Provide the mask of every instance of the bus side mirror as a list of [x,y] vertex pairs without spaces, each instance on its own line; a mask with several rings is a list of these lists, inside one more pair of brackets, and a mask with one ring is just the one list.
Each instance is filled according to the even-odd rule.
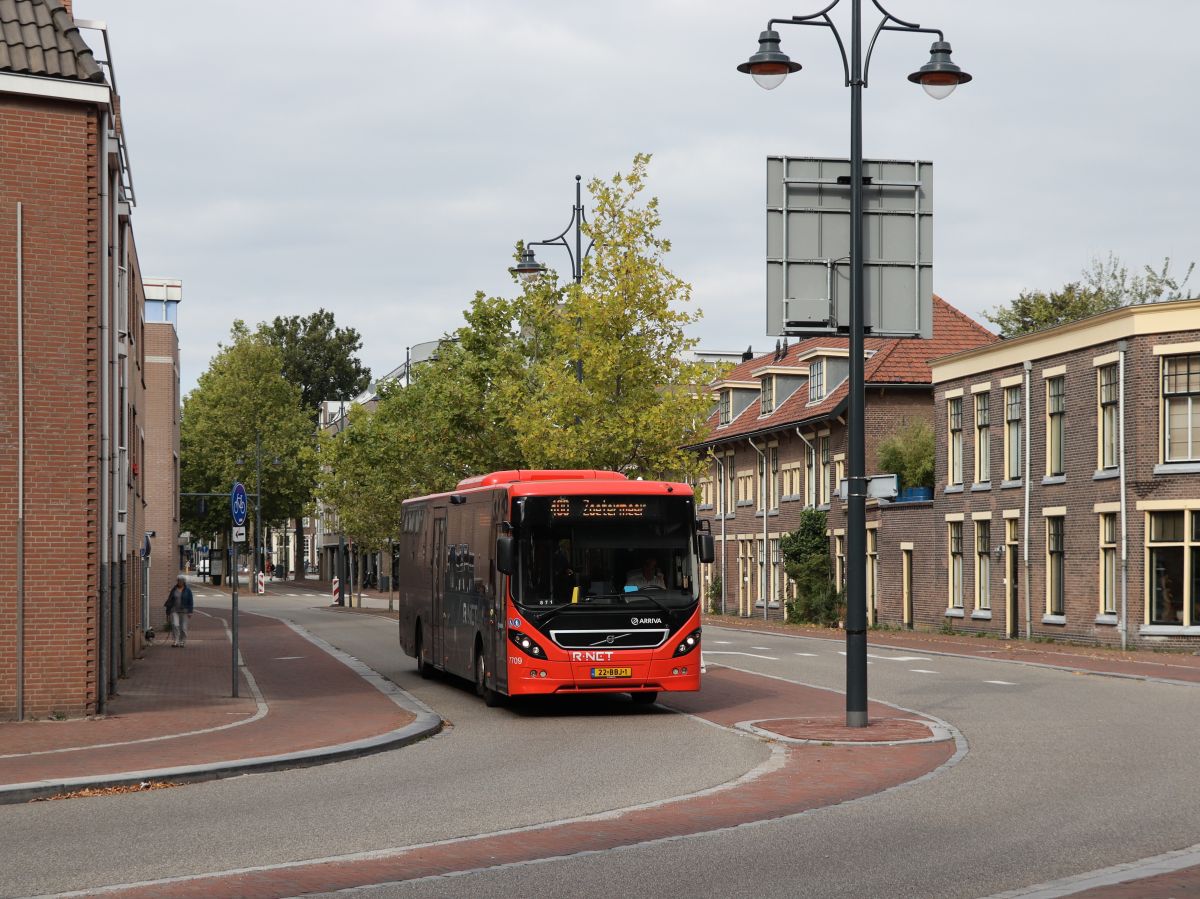
[[706,564],[714,563],[715,553],[714,539],[711,533],[700,533],[697,535],[698,543],[698,553],[700,562]]
[[496,541],[496,566],[498,571],[504,574],[511,575],[515,570],[515,546],[513,537],[509,535],[499,535]]

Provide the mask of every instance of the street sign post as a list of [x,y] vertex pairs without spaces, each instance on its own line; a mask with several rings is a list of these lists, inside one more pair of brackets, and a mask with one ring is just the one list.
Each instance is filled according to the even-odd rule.
[[245,524],[248,507],[248,502],[245,487],[239,482],[235,482],[230,494],[230,504],[233,527],[231,531],[231,566],[233,575],[231,601],[231,658],[232,696],[237,698],[239,694],[239,672],[238,668],[239,650],[238,609],[238,548],[245,539]]

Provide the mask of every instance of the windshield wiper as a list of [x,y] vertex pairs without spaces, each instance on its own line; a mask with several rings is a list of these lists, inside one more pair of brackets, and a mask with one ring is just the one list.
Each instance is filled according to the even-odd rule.
[[661,610],[665,614],[669,616],[672,612],[670,608],[653,597],[649,591],[640,590],[631,594],[623,594],[627,596],[632,595],[647,599]]

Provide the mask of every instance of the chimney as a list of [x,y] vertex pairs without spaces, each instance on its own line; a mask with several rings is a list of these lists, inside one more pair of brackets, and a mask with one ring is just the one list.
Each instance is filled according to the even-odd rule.
[[60,4],[65,10],[73,19],[72,0],[59,0]]
[[752,360],[754,357],[752,345],[747,347],[746,351],[742,355],[742,361],[744,362]]

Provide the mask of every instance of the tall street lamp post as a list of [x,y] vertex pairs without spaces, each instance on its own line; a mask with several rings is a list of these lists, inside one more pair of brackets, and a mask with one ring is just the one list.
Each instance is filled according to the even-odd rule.
[[951,48],[941,31],[900,20],[883,8],[878,0],[870,0],[883,17],[875,29],[864,60],[862,50],[862,0],[851,0],[851,29],[849,58],[841,35],[828,13],[842,1],[834,0],[816,13],[769,20],[759,39],[759,50],[736,68],[750,75],[767,91],[779,86],[788,75],[802,68],[780,50],[780,34],[773,27],[778,24],[826,27],[832,32],[842,57],[846,85],[851,89],[850,178],[851,195],[848,426],[847,591],[846,633],[847,653],[846,723],[850,728],[867,726],[866,587],[864,316],[862,96],[875,43],[882,31],[935,34],[929,62],[908,76],[908,80],[920,84],[931,97],[943,100],[959,85],[972,78],[951,61]]
[[[575,284],[580,284],[582,280],[583,263],[595,244],[590,240],[585,250],[582,244],[582,227],[586,220],[581,198],[581,175],[575,175],[575,204],[572,211],[572,216],[566,228],[555,237],[545,240],[524,243],[519,262],[508,270],[526,283],[532,283],[539,279],[546,271],[546,266],[537,260],[532,247],[537,246],[560,246],[566,249],[571,262],[572,278]],[[577,359],[574,364],[577,381],[583,382],[582,359]],[[573,230],[574,252],[565,236]]]

